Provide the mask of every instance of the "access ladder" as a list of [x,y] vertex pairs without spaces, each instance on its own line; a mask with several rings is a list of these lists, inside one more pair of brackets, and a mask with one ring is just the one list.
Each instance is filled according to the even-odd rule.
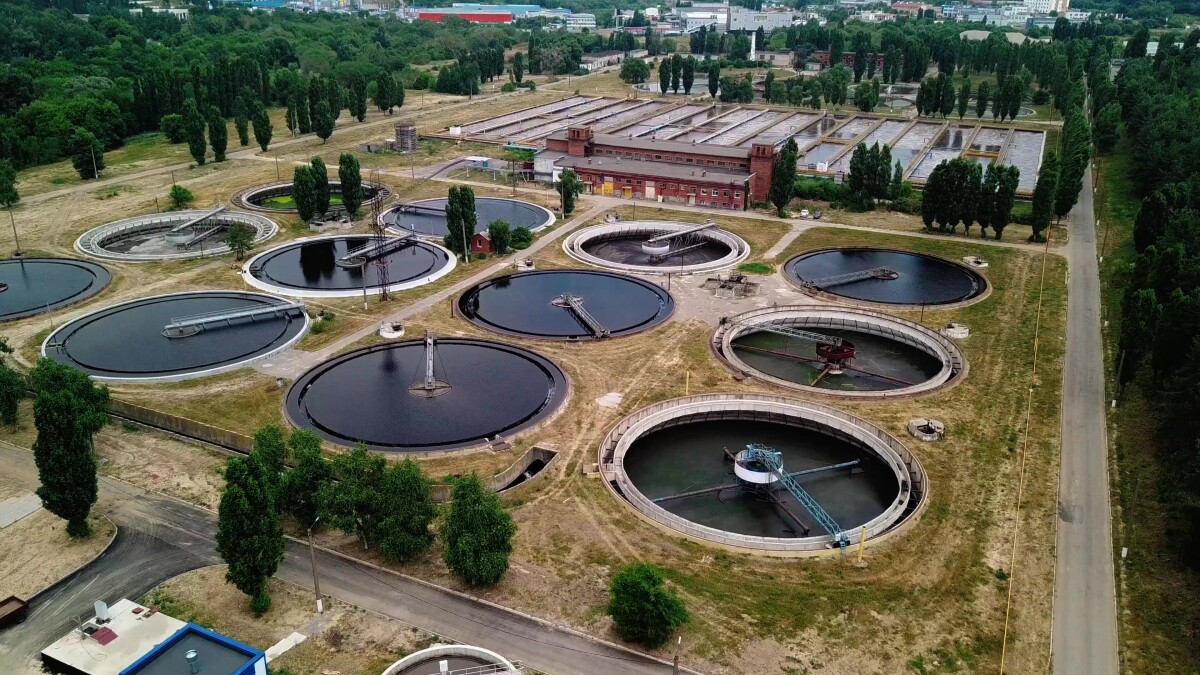
[[800,485],[793,474],[785,474],[782,470],[781,454],[772,448],[761,444],[748,444],[746,448],[745,463],[756,462],[767,468],[775,478],[781,482],[790,494],[807,509],[825,531],[831,535],[840,548],[844,548],[849,545],[849,538],[832,517]]

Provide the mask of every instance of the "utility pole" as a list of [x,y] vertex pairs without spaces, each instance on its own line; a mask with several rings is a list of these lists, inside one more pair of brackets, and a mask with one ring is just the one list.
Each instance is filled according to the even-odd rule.
[[361,268],[361,274],[363,290],[363,295],[364,311],[368,310],[367,278],[366,274],[367,266],[367,261],[366,256],[364,256]]
[[94,150],[94,145],[90,149],[90,153],[93,166],[94,179],[99,179],[99,175],[95,159]]
[[673,660],[672,671],[673,675],[678,675],[679,669],[679,649],[680,651],[682,637],[680,635],[677,640],[677,647],[674,656]]
[[23,255],[20,245],[16,226],[15,225],[15,218],[12,212],[12,208],[8,207],[8,211],[9,213],[16,245],[16,250],[13,257],[19,257]]
[[312,529],[320,519],[319,515],[308,529],[307,533],[310,546],[310,558],[313,578],[317,612],[323,614],[323,602],[319,587],[319,580],[317,570],[315,554],[315,548],[312,536]]

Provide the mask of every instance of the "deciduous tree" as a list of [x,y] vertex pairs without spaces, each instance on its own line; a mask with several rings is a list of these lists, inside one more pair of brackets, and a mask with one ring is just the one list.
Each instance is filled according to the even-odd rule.
[[238,96],[235,100],[233,106],[235,127],[237,132],[240,146],[245,148],[249,143],[249,126],[250,112],[246,101],[242,96]]
[[227,565],[226,579],[251,598],[250,607],[257,616],[265,613],[270,607],[271,601],[267,589],[268,580],[275,572],[284,555],[284,543],[282,527],[276,505],[276,478],[271,475],[271,470],[256,453],[246,457],[235,457],[227,461],[225,473],[226,484],[219,506],[216,538],[217,550]]
[[497,496],[486,488],[477,475],[473,473],[468,476],[458,479],[454,485],[450,507],[441,524],[440,533],[443,544],[443,559],[450,571],[470,585],[490,585],[499,581],[506,572],[512,547],[511,541],[516,531],[516,526]]
[[263,152],[267,151],[272,138],[273,131],[272,124],[265,106],[261,103],[255,102],[252,117],[253,131],[256,143],[258,144]]
[[205,131],[206,123],[194,99],[188,99],[185,103],[183,116],[186,139],[189,147],[189,151],[196,164],[201,166],[205,164],[206,158],[206,148]]
[[572,169],[565,169],[560,176],[560,180],[556,187],[557,190],[561,196],[561,200],[564,216],[571,214],[574,210],[576,197],[582,193],[584,188],[583,183]]
[[769,199],[776,208],[778,217],[785,217],[786,209],[792,198],[794,190],[796,175],[796,165],[798,149],[794,139],[789,139],[788,142],[778,154],[773,168],[771,184],[769,190]]
[[609,599],[606,611],[612,618],[614,629],[622,638],[654,648],[665,644],[677,628],[689,620],[689,614],[685,605],[675,592],[664,588],[664,581],[661,571],[653,565],[641,563],[622,566],[611,576],[608,589]]
[[316,214],[323,215],[329,211],[331,200],[331,191],[327,168],[320,156],[315,156],[310,160],[311,174],[314,182],[315,206]]
[[85,373],[48,358],[41,358],[31,373],[31,383],[35,392],[33,408],[37,436],[32,448],[41,484],[37,494],[46,509],[67,521],[67,534],[72,537],[85,537],[90,534],[89,513],[98,496],[97,465],[93,447],[93,435],[107,423],[108,388],[94,385]]
[[214,162],[225,162],[228,137],[226,121],[219,109],[214,106],[209,108],[207,121],[208,129],[209,141],[214,152]]
[[326,100],[322,100],[317,103],[313,117],[313,129],[319,138],[325,143],[332,134],[335,126],[335,119]]
[[488,230],[488,236],[491,246],[492,253],[499,254],[506,254],[510,249],[512,236],[511,227],[506,221],[500,220],[496,220],[489,223]]
[[1030,223],[1032,230],[1031,241],[1040,242],[1045,241],[1043,233],[1049,226],[1054,214],[1054,199],[1058,179],[1059,167],[1056,153],[1050,152],[1040,168],[1032,199],[1032,207]]
[[312,174],[311,166],[299,166],[294,169],[292,196],[298,210],[298,214],[302,221],[307,222],[316,216],[316,184]]
[[100,171],[105,168],[103,146],[94,134],[80,127],[76,127],[68,140],[68,145],[71,150],[72,165],[81,178],[85,180],[97,178]]
[[359,163],[356,157],[350,153],[344,153],[339,156],[339,164],[338,173],[344,207],[351,217],[356,217],[360,207],[364,200],[364,193]]

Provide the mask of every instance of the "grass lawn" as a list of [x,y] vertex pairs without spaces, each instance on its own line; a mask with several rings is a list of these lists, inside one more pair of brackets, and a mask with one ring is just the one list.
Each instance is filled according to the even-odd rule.
[[[295,209],[296,205],[294,197],[290,195],[270,197],[263,201],[262,206],[267,207],[281,209]],[[330,193],[330,205],[340,205],[344,202],[342,195],[338,193]]]

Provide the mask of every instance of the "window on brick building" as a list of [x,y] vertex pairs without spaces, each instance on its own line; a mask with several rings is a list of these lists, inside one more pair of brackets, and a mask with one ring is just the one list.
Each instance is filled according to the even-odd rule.
[[707,196],[707,189],[702,189],[701,188],[700,193],[702,196]]

